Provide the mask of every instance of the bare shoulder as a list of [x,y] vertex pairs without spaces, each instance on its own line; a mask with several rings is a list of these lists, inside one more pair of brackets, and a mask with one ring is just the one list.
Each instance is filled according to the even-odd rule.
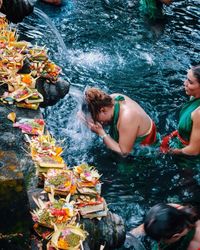
[[193,110],[192,116],[192,120],[195,121],[199,122],[200,124],[200,108],[197,108],[194,112]]

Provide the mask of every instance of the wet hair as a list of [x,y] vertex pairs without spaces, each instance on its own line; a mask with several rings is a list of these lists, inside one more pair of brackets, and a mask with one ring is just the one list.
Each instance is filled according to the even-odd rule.
[[106,107],[112,107],[113,105],[113,101],[111,97],[109,95],[102,91],[98,89],[94,88],[90,88],[86,90],[85,95],[85,100],[82,105],[82,111],[85,113],[89,111],[92,117],[92,118],[95,122],[97,121],[97,117],[100,112],[101,108]]
[[194,76],[198,81],[200,85],[200,65],[196,65],[198,66],[194,66],[191,68]]
[[157,241],[168,239],[170,239],[173,235],[177,233],[181,233],[184,229],[189,228],[191,228],[195,226],[195,222],[199,219],[198,218],[197,214],[194,208],[192,207],[187,206],[181,209],[178,209],[169,205],[160,203],[156,205],[150,209],[145,218],[144,223],[144,229],[147,235],[151,237],[153,239]]

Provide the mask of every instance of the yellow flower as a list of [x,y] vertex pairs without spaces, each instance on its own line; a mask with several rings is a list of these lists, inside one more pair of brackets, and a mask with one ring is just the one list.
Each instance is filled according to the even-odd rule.
[[67,187],[71,186],[71,182],[70,181],[66,181],[68,182],[65,182],[65,187]]
[[64,239],[65,238],[59,238],[58,243],[58,248],[65,249],[66,249],[70,246],[69,245]]

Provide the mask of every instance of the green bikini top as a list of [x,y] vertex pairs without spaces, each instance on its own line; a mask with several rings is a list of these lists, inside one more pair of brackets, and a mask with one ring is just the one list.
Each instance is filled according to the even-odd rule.
[[193,123],[193,122],[191,118],[191,113],[200,106],[200,98],[197,99],[193,98],[191,100],[184,105],[180,113],[180,115],[178,127],[178,131],[180,135],[184,140],[189,141],[192,129]]
[[164,243],[160,243],[159,245],[157,244],[154,246],[152,250],[187,250],[189,245],[190,245],[190,243],[194,237],[196,229],[194,228],[192,228],[188,233],[179,240],[176,242],[169,245]]
[[[119,95],[114,98],[115,103],[114,104],[114,112],[113,119],[109,132],[110,136],[117,142],[119,141],[119,133],[117,128],[118,118],[119,120],[120,103],[118,102],[123,101],[126,99],[123,96]],[[137,137],[135,141],[135,143],[139,143],[143,141],[146,137],[146,135],[138,137]]]
[[109,132],[110,136],[116,141],[118,142],[119,140],[119,133],[117,127],[118,118],[119,118],[120,105],[119,101],[123,101],[126,99],[123,96],[119,95],[114,98],[115,103],[114,104],[114,112],[113,119]]

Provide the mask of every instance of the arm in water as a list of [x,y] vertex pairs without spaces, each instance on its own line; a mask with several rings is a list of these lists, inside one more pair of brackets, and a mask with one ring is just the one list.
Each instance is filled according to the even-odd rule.
[[0,12],[1,12],[6,15],[6,18],[10,21],[14,23],[17,23],[22,21],[24,17],[25,17],[32,13],[33,11],[33,3],[29,0],[0,0]]

